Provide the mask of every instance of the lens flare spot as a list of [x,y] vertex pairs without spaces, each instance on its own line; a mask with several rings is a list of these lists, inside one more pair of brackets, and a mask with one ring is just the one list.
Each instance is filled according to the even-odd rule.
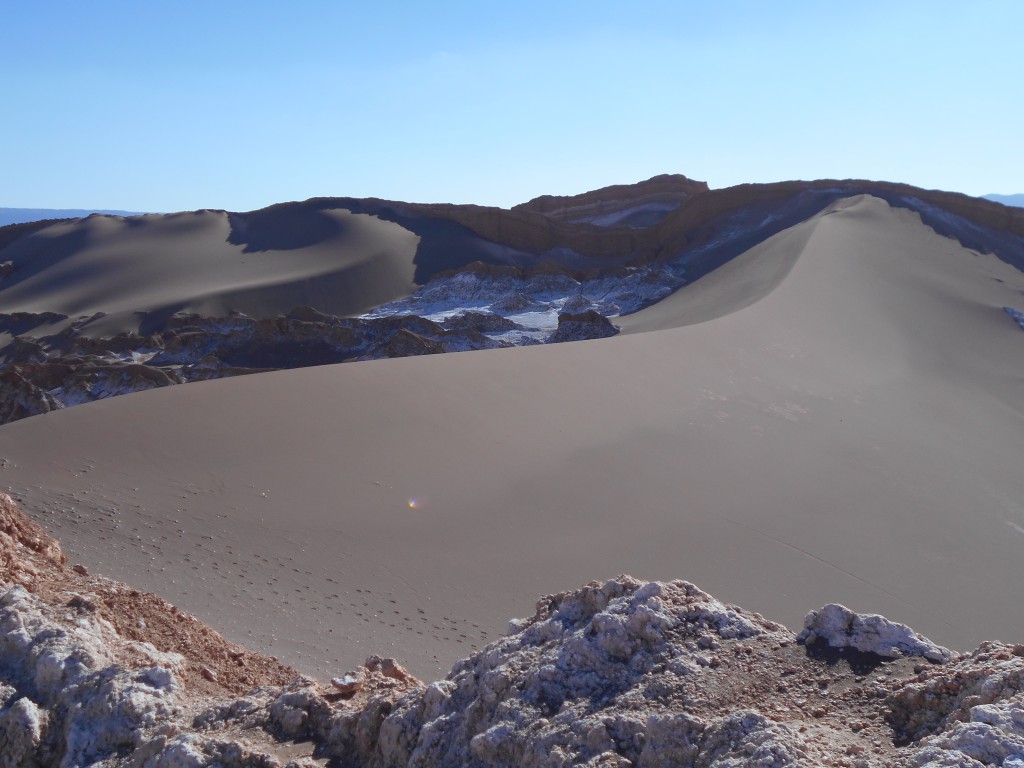
[[407,502],[408,509],[419,509],[421,504],[419,500],[413,498],[409,498]]

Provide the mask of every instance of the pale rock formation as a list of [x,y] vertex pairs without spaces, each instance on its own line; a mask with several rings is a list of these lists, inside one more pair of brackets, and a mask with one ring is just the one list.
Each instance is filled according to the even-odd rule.
[[1024,645],[985,643],[973,652],[945,665],[928,668],[893,695],[887,703],[891,711],[891,720],[897,740],[919,744],[908,764],[915,766],[969,766],[990,765],[1015,766],[1014,760],[1024,766]]
[[[45,725],[45,716],[29,698],[18,698],[14,703],[0,710],[0,768],[27,768],[36,765],[36,756],[39,750]],[[11,696],[17,696],[13,688]]]
[[803,630],[798,637],[802,641],[809,644],[820,638],[836,649],[848,648],[889,658],[894,658],[902,655],[922,657],[935,662],[946,662],[955,655],[949,650],[931,642],[905,625],[893,622],[880,615],[868,614],[858,614],[839,604],[829,604],[820,609],[811,612],[805,617]]
[[802,754],[800,735],[752,710],[739,709],[720,718],[692,715],[666,705],[686,687],[682,681],[720,665],[709,650],[722,643],[784,632],[784,628],[724,605],[686,582],[646,584],[625,577],[543,600],[533,620],[512,623],[510,635],[456,666],[447,679],[402,698],[380,723],[375,738],[343,744],[372,766],[483,765],[670,765],[702,755],[702,766],[731,766],[753,757],[765,765],[787,765]]
[[[19,756],[11,765],[87,765],[143,743],[148,732],[179,714],[180,687],[175,677],[184,659],[175,654],[160,653],[150,645],[123,640],[109,623],[95,615],[78,616],[73,622],[55,622],[52,608],[21,586],[12,586],[0,598],[0,661],[5,685],[15,688],[14,701],[0,710],[0,743],[7,744],[6,754]],[[114,662],[114,656],[129,651],[137,664],[130,670]]]

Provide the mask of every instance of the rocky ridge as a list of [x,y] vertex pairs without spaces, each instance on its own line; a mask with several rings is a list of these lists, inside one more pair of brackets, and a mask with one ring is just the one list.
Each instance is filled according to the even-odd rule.
[[[32,336],[32,327],[49,327],[43,316],[21,317],[0,314],[0,329],[22,329],[0,352],[0,424],[78,404],[170,385],[269,371],[359,361],[604,337],[618,332],[608,320],[579,326],[571,338],[558,331],[559,309],[566,300],[540,302],[529,295],[531,315],[524,326],[516,309],[462,307],[449,303],[446,310],[426,317],[410,312],[385,312],[360,318],[341,318],[301,306],[281,317],[256,319],[237,313],[228,317],[212,318],[180,313],[159,322],[159,331],[92,337],[87,326],[101,317],[80,318],[56,333]],[[492,294],[507,300],[523,282],[514,279],[503,294],[499,288]],[[578,299],[574,305],[584,310],[592,305]]]
[[721,602],[687,582],[644,582],[625,576],[541,599],[532,618],[510,622],[508,635],[454,666],[447,678],[425,686],[388,659],[371,657],[362,668],[323,684],[231,643],[160,599],[69,567],[57,543],[22,513],[8,496],[0,499],[0,765],[23,767],[90,765],[177,768],[208,766],[428,766],[696,766],[708,768],[751,766],[1021,766],[1024,760],[1024,646],[986,643],[971,654],[954,654],[902,625],[831,604],[809,614],[799,635],[760,616]]
[[[923,189],[894,182],[847,179],[746,184],[694,193],[655,225],[641,228],[574,223],[518,206],[509,211],[496,208],[442,204],[388,204],[398,210],[454,221],[485,239],[552,261],[575,264],[585,268],[675,260],[713,244],[738,225],[746,232],[734,232],[728,240],[740,241],[747,247],[815,214],[841,198],[864,194],[876,196],[894,205],[920,212],[925,222],[944,235],[956,237],[967,247],[994,253],[1024,269],[1024,210],[957,193]],[[715,266],[737,254],[726,246],[714,259]],[[704,273],[690,268],[690,281]],[[584,258],[566,260],[566,251]]]
[[513,207],[512,211],[533,211],[567,222],[592,224],[605,227],[609,226],[646,227],[658,224],[671,212],[695,195],[709,190],[707,183],[693,180],[678,174],[665,174],[631,185],[614,185],[572,196],[541,196]]

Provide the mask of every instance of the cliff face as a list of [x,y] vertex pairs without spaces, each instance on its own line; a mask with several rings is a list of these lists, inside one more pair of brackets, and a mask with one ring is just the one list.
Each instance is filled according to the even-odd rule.
[[684,581],[645,583],[625,576],[542,599],[533,618],[511,622],[508,635],[456,665],[446,679],[424,686],[391,660],[372,657],[362,667],[327,684],[301,677],[279,663],[232,644],[163,600],[68,567],[57,543],[0,494],[0,762],[6,766],[226,766],[382,766],[696,766],[707,768],[750,766],[1015,766],[1024,759],[1024,646],[987,643],[971,654],[953,654],[900,624],[833,605],[810,613],[800,634],[736,606],[726,605]]

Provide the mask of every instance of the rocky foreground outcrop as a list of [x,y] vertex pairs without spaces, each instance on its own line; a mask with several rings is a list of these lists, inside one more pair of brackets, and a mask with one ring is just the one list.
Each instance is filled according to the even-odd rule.
[[424,686],[390,660],[373,657],[361,668],[326,685],[235,645],[159,599],[69,567],[57,543],[0,494],[0,767],[103,765],[154,768],[217,766],[588,766],[934,766],[1024,766],[1024,646],[986,643],[971,654],[954,654],[899,624],[831,605],[809,614],[801,634],[721,601],[682,581],[647,583],[625,576],[542,599],[533,618],[511,622],[508,635],[456,665],[446,679]]

